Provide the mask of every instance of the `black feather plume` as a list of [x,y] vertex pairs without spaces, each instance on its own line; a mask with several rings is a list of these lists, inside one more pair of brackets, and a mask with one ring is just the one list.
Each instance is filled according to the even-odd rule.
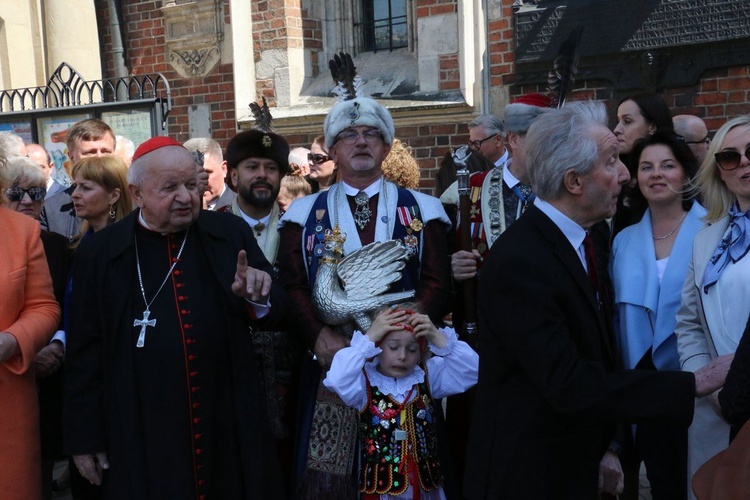
[[548,76],[548,92],[555,103],[557,108],[563,107],[566,99],[573,87],[578,70],[579,54],[579,49],[583,27],[578,27],[571,32],[561,45]]
[[359,92],[362,84],[362,79],[357,74],[352,58],[350,54],[341,52],[335,55],[329,62],[329,66],[333,79],[336,84],[332,92],[336,95],[337,101],[350,100],[359,96]]
[[273,131],[271,124],[273,118],[268,107],[265,97],[262,97],[262,105],[260,105],[255,102],[251,102],[249,106],[253,114],[256,123],[253,128],[268,133]]

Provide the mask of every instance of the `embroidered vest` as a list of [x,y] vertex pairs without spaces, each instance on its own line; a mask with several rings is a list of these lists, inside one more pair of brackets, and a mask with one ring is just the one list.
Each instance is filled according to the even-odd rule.
[[433,423],[434,409],[427,384],[423,383],[416,385],[417,394],[415,398],[404,406],[383,393],[376,387],[371,386],[368,379],[367,383],[368,399],[366,407],[360,414],[360,431],[362,462],[360,476],[360,491],[364,493],[397,495],[403,493],[409,485],[409,471],[417,472],[410,477],[417,477],[420,484],[411,484],[414,489],[418,487],[425,491],[435,490],[442,485],[443,478],[438,456],[437,438]]
[[[405,189],[398,188],[398,195],[396,221],[391,239],[402,241],[411,252],[402,273],[402,277],[400,281],[391,286],[390,292],[395,292],[415,289],[419,279],[421,247],[423,242],[422,229],[418,231],[411,228],[409,224],[414,217],[422,220],[418,204],[412,193]],[[327,207],[328,190],[318,195],[309,213],[303,232],[304,249],[307,265],[309,282],[313,284],[317,273],[318,263],[323,254],[323,240],[326,229],[333,229]],[[349,210],[348,206],[344,209]]]

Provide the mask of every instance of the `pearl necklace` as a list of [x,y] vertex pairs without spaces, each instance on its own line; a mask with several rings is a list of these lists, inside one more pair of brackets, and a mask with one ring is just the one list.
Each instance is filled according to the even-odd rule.
[[654,236],[652,231],[652,236],[653,240],[658,241],[664,240],[668,238],[673,234],[674,234],[677,229],[683,221],[685,218],[688,212],[684,212],[682,216],[670,232],[665,235],[660,237]]

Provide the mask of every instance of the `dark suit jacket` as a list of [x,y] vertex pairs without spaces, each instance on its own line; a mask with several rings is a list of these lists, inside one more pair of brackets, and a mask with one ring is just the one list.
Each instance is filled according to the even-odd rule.
[[[60,369],[48,377],[37,379],[39,403],[40,429],[43,459],[51,460],[62,456],[62,384],[63,370]],[[54,295],[58,303],[63,311],[65,292],[68,284],[72,253],[69,240],[61,235],[46,231],[41,231],[41,238],[45,251],[46,258],[52,279]],[[63,328],[64,322],[61,318],[59,329]]]
[[532,207],[493,244],[483,272],[479,297],[479,349],[480,361],[476,408],[469,441],[465,493],[470,499],[566,499],[577,500],[597,498],[598,464],[612,438],[616,424],[622,422],[666,422],[687,427],[692,419],[695,379],[690,373],[633,371],[616,373],[612,339],[599,311],[598,302],[577,254],[558,227],[536,207]]

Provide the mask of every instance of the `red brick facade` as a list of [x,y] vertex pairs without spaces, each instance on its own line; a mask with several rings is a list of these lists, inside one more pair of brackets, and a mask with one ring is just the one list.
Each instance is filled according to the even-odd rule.
[[[188,106],[205,102],[211,105],[211,128],[213,136],[224,146],[236,132],[232,64],[218,64],[206,77],[182,78],[167,61],[165,51],[164,23],[161,0],[132,0],[124,3],[126,65],[133,74],[162,72],[170,82],[173,98],[173,108],[169,118],[169,133],[179,141],[188,140]],[[323,19],[310,18],[307,9],[300,8],[300,0],[261,0],[252,4],[253,42],[256,58],[263,50],[303,47],[308,51],[314,76],[320,71],[326,71],[323,56]],[[675,114],[690,113],[704,118],[710,130],[714,131],[729,117],[750,112],[747,85],[750,67],[734,67],[707,71],[696,86],[668,89],[665,98]],[[430,193],[434,189],[437,170],[444,155],[452,148],[466,143],[468,114],[454,114],[461,119],[437,115],[432,124],[426,124],[415,111],[414,125],[410,125],[409,114],[396,113],[396,135],[413,148],[422,170],[422,187]],[[510,100],[521,94],[545,91],[544,85],[515,85],[514,38],[512,0],[502,0],[500,9],[489,8],[487,12],[500,12],[500,19],[489,19],[487,27],[487,48],[489,56],[489,82],[492,87],[508,86]],[[617,102],[623,97],[602,81],[579,81],[569,100],[594,98],[607,101],[612,116]],[[444,91],[460,89],[459,54],[440,54],[439,59],[439,90]],[[102,44],[104,77],[113,77],[110,34],[105,0],[96,0]],[[457,12],[458,0],[414,0],[417,18]],[[304,128],[304,133],[287,133],[290,144],[308,146],[314,137],[322,132],[322,116],[319,129]],[[264,96],[274,105],[276,93],[273,80],[257,80],[256,91],[258,96]],[[232,23],[228,0],[224,0],[225,22]],[[490,102],[488,109],[502,109],[502,103]]]

